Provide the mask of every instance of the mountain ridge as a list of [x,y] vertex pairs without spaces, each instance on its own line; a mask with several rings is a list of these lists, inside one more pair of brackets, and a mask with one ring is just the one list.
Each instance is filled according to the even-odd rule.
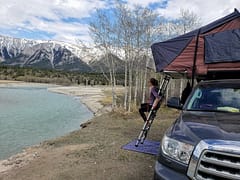
[[0,35],[0,64],[11,66],[27,67],[31,67],[47,69],[65,70],[70,71],[91,72],[92,68],[85,62],[80,58],[81,49],[76,45],[68,43],[56,41],[48,40],[47,41],[41,40],[32,40],[17,38],[9,37]]

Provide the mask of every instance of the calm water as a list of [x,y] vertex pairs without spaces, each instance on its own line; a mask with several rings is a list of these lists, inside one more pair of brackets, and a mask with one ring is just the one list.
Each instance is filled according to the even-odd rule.
[[25,147],[37,144],[45,140],[57,137],[66,134],[71,131],[79,129],[79,125],[92,117],[92,113],[83,105],[76,98],[60,94],[48,92],[47,88],[25,87],[17,87],[15,88],[0,88],[0,159],[4,159],[21,151]]

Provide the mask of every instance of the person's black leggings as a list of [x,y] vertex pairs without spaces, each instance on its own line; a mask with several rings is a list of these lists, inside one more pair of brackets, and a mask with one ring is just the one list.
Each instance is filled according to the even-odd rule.
[[147,119],[147,118],[145,114],[145,112],[150,112],[150,111],[152,107],[153,106],[148,103],[143,103],[145,104],[141,104],[141,106],[139,110],[139,112],[145,122]]

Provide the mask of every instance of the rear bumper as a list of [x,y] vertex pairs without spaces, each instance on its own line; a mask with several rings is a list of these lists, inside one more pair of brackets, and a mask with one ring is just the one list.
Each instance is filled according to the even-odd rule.
[[177,172],[172,169],[171,169],[168,167],[163,165],[157,161],[155,165],[154,178],[154,180],[171,180],[175,179],[182,180],[189,180],[189,177],[188,179],[187,175]]

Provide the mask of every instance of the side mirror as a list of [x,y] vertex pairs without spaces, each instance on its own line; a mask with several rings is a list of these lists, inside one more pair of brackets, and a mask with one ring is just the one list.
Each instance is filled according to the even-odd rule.
[[178,97],[173,97],[169,98],[167,102],[167,106],[172,108],[179,109],[181,110],[182,108],[182,106],[180,102],[180,98]]

